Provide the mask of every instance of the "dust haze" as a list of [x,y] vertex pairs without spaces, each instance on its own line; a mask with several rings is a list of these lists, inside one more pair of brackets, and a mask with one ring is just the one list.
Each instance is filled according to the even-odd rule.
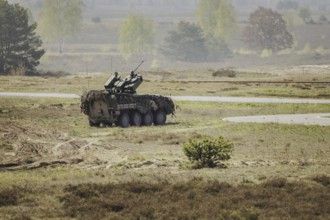
[[[27,74],[25,66],[18,62],[18,57],[26,52],[20,50],[5,63],[0,59],[0,219],[254,219],[328,219],[330,215],[330,116],[330,0],[98,0],[0,0],[0,29],[13,26],[11,14],[1,8],[7,2],[20,4],[28,9],[24,22],[38,25],[35,31],[42,41],[45,52],[36,68],[30,66],[31,75]],[[1,43],[3,39],[12,39],[0,32],[0,56],[4,50]],[[200,156],[202,149],[219,161]],[[227,145],[228,152],[217,153]],[[163,112],[170,107],[170,111],[165,116]],[[137,72],[130,72],[141,65]],[[15,36],[22,37],[21,31]]]
[[[168,32],[175,30],[179,21],[185,21],[193,23],[197,23],[196,15],[199,4],[199,0],[173,0],[169,1],[157,0],[126,0],[122,1],[112,0],[83,0],[82,22],[80,31],[71,36],[65,36],[63,53],[59,54],[56,40],[51,41],[43,40],[46,53],[42,59],[39,68],[44,70],[63,71],[72,73],[91,72],[129,71],[142,60],[145,60],[144,70],[174,68],[193,68],[197,67],[214,68],[228,67],[241,68],[248,68],[279,67],[320,64],[327,64],[329,57],[330,35],[328,22],[319,22],[322,15],[326,17],[330,10],[330,2],[325,0],[312,1],[302,0],[249,0],[235,0],[231,1],[235,13],[237,32],[228,39],[228,47],[231,53],[223,59],[206,61],[202,60],[198,62],[186,62],[164,57],[160,50],[164,45],[164,39],[168,36]],[[294,42],[292,48],[276,54],[263,56],[260,52],[250,51],[242,40],[243,31],[247,24],[250,14],[259,7],[270,8],[281,13],[288,25],[288,31],[293,34]],[[119,34],[121,26],[130,14],[139,14],[151,19],[155,28],[155,36],[152,50],[145,53],[134,54],[128,59],[124,59],[119,49]],[[18,2],[30,9],[36,22],[39,22],[44,4],[43,0],[12,0],[9,2]],[[305,23],[299,15],[300,8],[306,8],[311,12],[310,22]],[[292,2],[296,3],[292,7]],[[190,52],[195,54],[197,51]]]

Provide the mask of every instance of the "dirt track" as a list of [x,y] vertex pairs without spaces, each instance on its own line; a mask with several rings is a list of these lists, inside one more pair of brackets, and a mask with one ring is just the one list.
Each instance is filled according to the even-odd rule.
[[[173,100],[180,101],[184,101],[207,102],[214,102],[237,103],[294,103],[317,104],[330,104],[330,100],[318,99],[295,99],[273,98],[266,98],[244,97],[231,97],[209,96],[172,96]],[[32,93],[10,92],[0,92],[0,97],[20,97],[51,98],[80,98],[80,96],[75,94],[53,93]]]
[[[320,114],[286,115],[278,115],[258,116],[238,117],[234,117],[223,119],[227,121],[238,122],[250,122],[267,123],[271,122],[275,123],[296,124],[313,125],[330,126],[330,119],[324,117],[330,116],[330,112],[329,114]],[[187,101],[212,102],[235,103],[292,103],[315,104],[330,104],[330,100],[310,99],[293,99],[271,98],[262,98],[240,97],[228,97],[206,96],[173,96],[172,98],[177,101]],[[55,98],[79,98],[80,96],[73,94],[49,93],[26,93],[4,92],[0,92],[0,96],[7,97],[40,97]]]
[[319,113],[317,114],[299,114],[291,115],[293,114],[287,115],[264,115],[256,116],[234,117],[226,118],[223,120],[227,121],[236,122],[246,122],[267,123],[273,123],[294,124],[313,125],[330,126],[330,113]]
[[[2,112],[4,120],[0,122],[0,141],[7,150],[0,157],[0,170],[23,170],[65,164],[94,169],[109,169],[120,172],[122,168],[126,173],[147,172],[154,172],[162,167],[172,175],[191,175],[184,172],[178,172],[177,168],[182,162],[182,153],[179,146],[194,132],[220,129],[218,123],[210,123],[193,126],[186,124],[176,124],[174,119],[169,121],[170,131],[165,125],[163,128],[157,127],[148,128],[148,127],[121,129],[114,128],[94,129],[89,128],[84,116],[80,114],[77,102],[79,100],[74,100],[75,104],[67,106],[64,112],[63,105],[59,104],[39,105],[29,105],[18,112],[14,109]],[[238,157],[233,159],[230,166],[233,170],[225,175],[227,179],[237,179],[235,172],[239,169],[241,173],[251,172],[255,173],[254,166],[262,167],[266,174],[273,172],[272,167],[279,167],[280,172],[288,172],[282,166],[282,162],[275,159],[243,158]],[[197,101],[204,102],[223,102],[300,103],[330,103],[330,100],[282,99],[228,97],[175,96],[175,100]],[[293,123],[314,124],[329,125],[330,118],[318,118],[314,115],[299,115],[301,121],[296,121],[292,115],[284,115],[285,122],[279,116],[256,116],[252,118],[258,122]],[[0,93],[0,96],[11,97],[55,97],[77,99],[78,95],[70,94],[28,93]],[[84,126],[85,131],[83,137],[68,134],[78,125],[74,120],[79,120],[79,126]],[[44,120],[47,124],[56,122],[55,128],[47,125],[43,128],[43,123],[33,123],[37,119]],[[224,120],[235,121],[247,121],[247,118],[234,118]],[[318,168],[318,163],[310,162],[314,165],[310,167],[311,172]],[[16,121],[7,120],[8,117],[24,117]],[[295,165],[301,163],[294,158],[289,163]],[[204,114],[209,115],[208,110],[203,110]],[[328,117],[330,114],[316,114]],[[190,111],[186,110],[186,114],[190,115]],[[257,149],[252,145],[252,151]],[[325,161],[322,157],[319,161]],[[273,117],[273,121],[268,120]],[[54,117],[58,119],[53,121]]]
[[23,125],[14,122],[10,123],[1,123],[0,132],[0,142],[9,145],[7,146],[13,145],[14,150],[10,153],[6,153],[2,159],[0,156],[0,169],[10,170],[23,169],[32,169],[59,164],[74,164],[83,162],[87,157],[90,159],[92,152],[96,152],[101,153],[114,147],[95,144],[90,141],[86,140],[71,138],[64,134],[59,132],[46,130],[39,128]]

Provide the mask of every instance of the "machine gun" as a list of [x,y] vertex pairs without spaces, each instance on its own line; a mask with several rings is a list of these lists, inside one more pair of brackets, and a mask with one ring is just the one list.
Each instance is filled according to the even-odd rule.
[[136,69],[131,72],[135,73],[138,69],[144,62],[143,59],[140,64],[139,64],[137,68],[136,66]]
[[105,84],[104,86],[106,90],[111,92],[118,93],[125,93],[134,94],[136,93],[136,89],[139,87],[143,80],[142,76],[140,76],[136,74],[135,73],[144,62],[143,60],[135,69],[136,70],[131,71],[130,75],[128,76],[123,80],[122,80],[120,76],[119,77],[117,72],[116,72],[114,77],[110,78],[109,79]]

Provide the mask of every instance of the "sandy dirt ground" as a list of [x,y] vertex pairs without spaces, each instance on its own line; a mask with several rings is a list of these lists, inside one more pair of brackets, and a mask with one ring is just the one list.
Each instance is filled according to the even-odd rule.
[[[243,117],[235,117],[225,118],[224,121],[239,122],[246,122],[269,123],[299,124],[308,125],[313,125],[330,126],[330,119],[328,118],[330,114],[323,113],[325,114],[306,114],[274,115],[247,116]],[[272,98],[229,97],[205,96],[172,96],[173,100],[178,101],[206,102],[241,103],[292,103],[315,104],[330,104],[330,100],[304,99],[294,99]],[[27,93],[5,92],[0,92],[0,97],[20,97],[53,98],[79,98],[79,96],[74,94],[48,93]]]
[[330,126],[330,113],[320,113],[316,114],[300,114],[278,115],[267,115],[253,116],[237,117],[233,117],[225,118],[224,120],[226,121],[237,122],[270,123],[294,124],[313,125]]
[[[101,128],[89,128],[86,116],[81,114],[77,108],[63,111],[60,105],[41,105],[39,109],[8,110],[1,113],[3,118],[13,117],[22,117],[18,120],[12,120],[8,119],[0,121],[0,141],[4,150],[0,155],[0,171],[30,170],[48,167],[67,166],[105,172],[109,175],[113,181],[125,181],[136,178],[149,181],[164,178],[171,180],[184,180],[199,176],[224,181],[238,183],[244,180],[257,182],[272,176],[283,176],[298,179],[324,172],[329,166],[328,158],[329,150],[326,146],[328,130],[321,128],[321,134],[303,137],[298,138],[307,138],[306,145],[296,145],[294,140],[289,143],[278,140],[279,144],[274,145],[268,135],[279,132],[278,136],[288,135],[289,139],[291,134],[285,134],[280,126],[272,125],[264,135],[263,130],[257,131],[250,130],[249,126],[237,126],[241,131],[226,132],[226,128],[231,130],[232,122],[224,122],[216,116],[217,109],[202,112],[202,118],[212,114],[214,118],[205,122],[197,122],[182,121],[182,118],[168,118],[168,122],[165,126],[139,127],[131,127],[126,129],[105,127]],[[231,160],[226,163],[228,169],[212,169],[192,170],[186,167],[188,162],[182,151],[182,144],[188,139],[202,133],[207,133],[212,135],[223,134],[235,142],[235,149]],[[178,117],[188,117],[192,110],[183,110]],[[83,135],[73,135],[78,126],[84,130]],[[318,142],[312,149],[308,146],[309,142]],[[298,128],[297,132],[304,132],[307,127]],[[77,119],[69,119],[73,114]],[[54,123],[54,128],[48,124]],[[303,143],[302,139],[297,143]]]
[[[87,121],[87,117],[80,112],[78,96],[73,94],[68,94],[68,99],[57,101],[57,99],[42,100],[46,97],[57,97],[66,98],[60,94],[35,94],[40,101],[15,102],[15,99],[9,100],[15,93],[9,93],[0,107],[0,142],[2,146],[0,153],[0,171],[23,170],[29,170],[47,167],[67,166],[107,172],[113,180],[123,181],[136,178],[151,180],[162,178],[179,180],[190,179],[197,176],[237,183],[244,181],[250,181],[257,182],[273,176],[282,176],[295,179],[299,179],[317,174],[329,173],[329,127],[310,125],[293,126],[279,125],[283,121],[277,116],[273,116],[276,122],[265,125],[255,125],[251,126],[247,123],[238,124],[230,121],[223,121],[228,115],[232,116],[248,114],[229,105],[227,109],[217,108],[218,103],[212,104],[188,104],[179,111],[177,117],[169,117],[166,126],[138,127],[131,127],[127,129],[105,127],[99,128],[90,128]],[[182,151],[182,144],[190,138],[201,134],[207,134],[214,136],[221,134],[235,143],[235,147],[232,158],[226,164],[228,169],[213,169],[191,170],[187,166],[188,161]],[[225,99],[229,102],[246,102],[257,103],[261,102],[284,103],[290,103],[290,99],[275,99],[227,97],[182,97],[172,97],[177,100],[221,102]],[[291,103],[322,103],[326,105],[330,100],[302,99],[293,99]],[[286,123],[292,123],[297,122],[292,115],[285,115]],[[328,118],[320,119],[311,114],[313,120],[325,122]],[[257,119],[267,123],[268,116],[261,116]],[[251,109],[256,108],[256,112],[263,110],[254,103]],[[303,114],[300,119],[313,125]],[[242,104],[246,110],[251,112],[247,104]],[[313,148],[309,147],[312,142]]]
[[[315,174],[325,169],[328,165],[326,154],[321,158],[313,159],[314,155],[305,159],[294,157],[287,157],[279,158],[280,155],[264,156],[251,153],[254,149],[263,154],[257,146],[236,146],[235,155],[227,164],[229,169],[214,169],[192,170],[182,167],[187,162],[184,158],[180,144],[183,138],[182,134],[195,130],[213,129],[209,126],[196,128],[187,128],[177,127],[171,124],[164,128],[152,127],[123,129],[119,130],[113,128],[95,129],[90,132],[88,138],[72,138],[66,134],[60,132],[45,130],[41,128],[23,125],[16,123],[1,123],[0,136],[2,143],[14,144],[14,149],[1,156],[0,170],[30,170],[44,167],[71,166],[87,169],[109,171],[114,180],[124,180],[137,178],[150,180],[165,177],[171,179],[181,180],[189,179],[194,176],[205,176],[230,182],[240,182],[243,178],[255,181],[268,176],[289,176],[294,179]],[[164,130],[153,134],[153,130]],[[300,169],[302,162],[305,169]],[[116,138],[109,140],[114,134]],[[150,133],[147,138],[144,133]],[[111,129],[117,130],[114,133]]]

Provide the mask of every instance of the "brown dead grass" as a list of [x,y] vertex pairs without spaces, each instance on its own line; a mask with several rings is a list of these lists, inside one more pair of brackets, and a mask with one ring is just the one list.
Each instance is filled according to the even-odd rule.
[[[299,126],[275,124],[236,124],[223,122],[221,118],[235,115],[319,112],[328,112],[328,105],[300,105],[195,103],[181,102],[176,118],[170,118],[166,126],[121,129],[117,128],[89,128],[86,116],[81,114],[78,101],[22,99],[12,99],[2,98],[0,102],[0,172],[1,176],[0,181],[0,218],[35,219],[55,218],[98,219],[215,219],[226,216],[230,219],[236,219],[232,216],[249,216],[245,219],[252,219],[258,216],[262,219],[278,219],[282,218],[299,219],[325,219],[329,214],[329,179],[327,175],[329,148],[329,128],[317,126]],[[185,161],[180,144],[193,136],[200,137],[201,133],[215,136],[220,134],[235,142],[234,158],[229,162],[227,169],[209,169],[193,171],[184,167]],[[297,181],[304,179],[308,184],[301,182],[289,182],[285,179],[276,179],[257,185],[261,181],[269,180],[275,176],[281,176]],[[82,177],[77,178],[73,175],[78,169]],[[61,168],[68,169],[63,178]],[[16,167],[20,171],[8,172]],[[203,180],[198,179],[190,180],[201,176]]]
[[[100,151],[106,148],[109,151],[109,146],[95,144],[85,139],[80,138],[70,137],[66,132],[74,125],[68,125],[65,121],[66,114],[70,112],[65,113],[60,109],[53,108],[55,107],[44,106],[42,110],[38,108],[26,109],[11,109],[7,114],[10,116],[0,115],[0,117],[7,118],[0,121],[0,171],[5,170],[22,170],[35,169],[48,166],[56,166],[66,164],[76,164],[91,158],[87,152]],[[76,115],[79,115],[79,111],[76,111]],[[58,119],[56,116],[63,117]]]
[[312,178],[298,181],[289,181],[284,178],[276,178],[268,180],[259,184],[243,183],[236,185],[209,179],[195,178],[185,181],[172,182],[164,179],[151,182],[147,181],[133,180],[127,182],[115,183],[110,180],[100,182],[94,181],[88,181],[84,183],[75,182],[58,184],[54,185],[55,182],[33,183],[28,181],[11,185],[0,185],[0,212],[2,217],[6,219],[46,219],[50,218],[59,219],[181,219],[307,219],[327,219],[330,213],[329,205],[330,199],[330,189],[328,184],[330,180],[330,176],[324,175],[322,177],[316,176]]
[[216,181],[206,181],[199,179],[194,179],[190,181],[172,184],[167,181],[154,184],[136,181],[120,184],[91,184],[69,185],[64,188],[65,194],[61,199],[66,215],[70,217],[82,219],[98,219],[102,218],[109,219],[216,219],[223,215],[227,212],[231,213],[238,210],[246,209],[250,209],[259,215],[260,219],[281,219],[285,218],[294,219],[325,219],[330,213],[328,205],[330,201],[330,187],[321,185],[312,185],[301,182],[289,182],[285,179],[278,178],[271,180],[259,185],[251,185],[243,184],[236,186]]

